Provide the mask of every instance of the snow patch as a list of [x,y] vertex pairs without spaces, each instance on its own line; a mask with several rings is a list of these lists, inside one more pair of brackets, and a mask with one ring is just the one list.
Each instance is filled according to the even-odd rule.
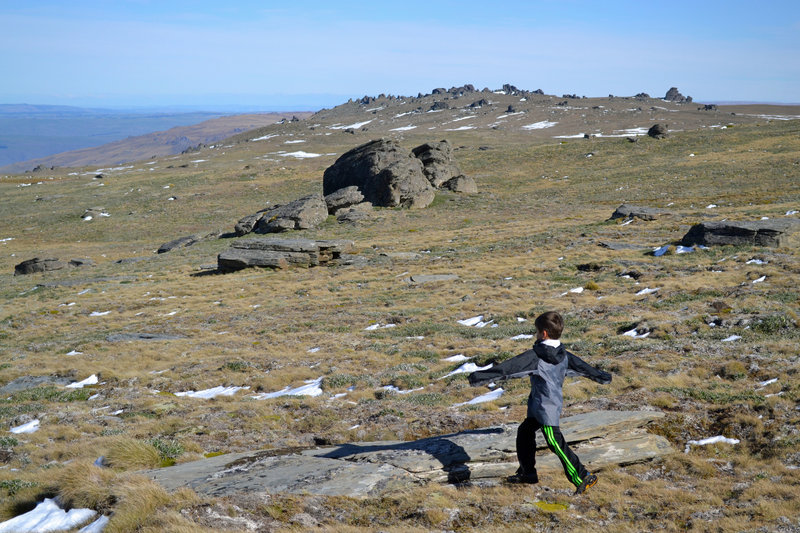
[[417,126],[413,125],[409,125],[407,126],[399,127],[397,128],[391,129],[388,131],[407,131],[412,130],[417,128]]
[[731,438],[727,438],[723,436],[719,435],[720,436],[709,437],[704,439],[698,440],[689,440],[686,445],[684,453],[688,453],[690,449],[690,445],[704,446],[705,445],[718,443],[737,444],[740,442],[738,439]]
[[360,128],[372,122],[374,120],[366,120],[368,121],[358,122],[353,124],[347,125],[340,125],[336,124],[328,127],[330,129],[339,130],[350,129],[348,128],[356,129]]
[[480,367],[474,363],[465,363],[456,369],[442,377],[442,379],[455,375],[463,373],[470,373],[478,371],[487,370],[493,366],[491,363],[484,367]]
[[470,357],[466,357],[465,355],[461,354],[457,354],[446,358],[443,358],[442,361],[449,362],[460,362],[465,361],[470,359]]
[[[46,498],[32,510],[7,521],[0,523],[0,532],[25,533],[29,532],[38,533],[70,530],[98,514],[93,509],[72,509],[65,511],[59,506],[55,499]],[[91,529],[84,528],[79,531],[92,533],[102,531],[102,527]],[[108,522],[107,518],[103,525]]]
[[182,396],[193,398],[210,399],[219,396],[231,396],[240,390],[249,390],[249,386],[240,387],[234,386],[227,387],[221,386],[220,386],[198,391],[188,391],[175,393],[175,396],[184,397]]
[[99,380],[96,374],[92,374],[92,375],[85,379],[79,382],[72,383],[66,386],[66,388],[71,388],[78,389],[82,388],[87,385],[93,385],[98,384]]
[[473,405],[487,402],[496,400],[500,398],[504,392],[503,388],[498,388],[493,390],[466,402],[459,403],[452,405],[455,407],[466,405]]
[[523,130],[531,130],[544,129],[552,127],[558,124],[557,122],[552,122],[546,120],[523,126],[522,127]]
[[303,151],[294,151],[296,152],[282,153],[277,154],[283,157],[294,157],[299,159],[308,158],[314,158],[319,157],[323,154],[311,153]]
[[254,399],[261,400],[285,396],[310,396],[315,397],[321,395],[323,391],[320,386],[323,379],[323,377],[305,381],[306,385],[295,388],[286,387],[282,390],[270,393],[264,393],[253,396]]
[[37,418],[27,423],[14,427],[10,428],[9,432],[16,434],[24,434],[36,432],[39,428],[40,422]]

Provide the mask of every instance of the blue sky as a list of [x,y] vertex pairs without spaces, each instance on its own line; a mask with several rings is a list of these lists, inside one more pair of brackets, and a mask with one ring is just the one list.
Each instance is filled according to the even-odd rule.
[[295,0],[290,2],[223,0],[122,0],[106,1],[0,0],[0,102],[107,106],[178,105],[292,105],[313,108],[335,105],[351,97],[382,93],[408,95],[468,83],[493,89],[507,83],[552,94],[574,93],[590,96],[648,94],[661,97],[672,85],[701,102],[732,101],[800,102],[800,1],[674,1],[670,2],[546,0],[487,2],[437,0],[385,2]]

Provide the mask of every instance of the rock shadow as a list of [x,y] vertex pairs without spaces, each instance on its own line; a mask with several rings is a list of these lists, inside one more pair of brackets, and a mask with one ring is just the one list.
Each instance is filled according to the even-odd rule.
[[485,428],[487,429],[471,430],[406,442],[382,444],[355,444],[349,443],[340,445],[326,453],[317,456],[320,457],[361,462],[384,462],[411,471],[403,465],[409,461],[398,461],[392,462],[392,456],[399,458],[403,457],[405,452],[415,453],[422,452],[437,460],[441,465],[443,471],[447,473],[449,483],[456,484],[464,484],[469,482],[472,473],[467,463],[472,459],[463,446],[455,442],[456,438],[478,435],[499,434],[504,432],[501,428]]

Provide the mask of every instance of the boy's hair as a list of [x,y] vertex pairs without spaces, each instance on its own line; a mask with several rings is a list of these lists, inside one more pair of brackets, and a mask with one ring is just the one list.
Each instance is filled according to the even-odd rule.
[[563,320],[559,313],[552,311],[551,311],[540,314],[535,320],[535,327],[539,332],[546,331],[549,338],[555,340],[560,338],[563,330]]

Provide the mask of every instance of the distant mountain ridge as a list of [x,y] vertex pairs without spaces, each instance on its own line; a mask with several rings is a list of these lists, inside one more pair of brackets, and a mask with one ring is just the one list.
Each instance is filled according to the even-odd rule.
[[[167,130],[139,135],[97,146],[73,150],[10,164],[0,168],[0,172],[11,173],[19,173],[40,168],[60,167],[111,166],[134,161],[177,154],[194,147],[214,143],[233,135],[272,124],[296,116],[303,119],[311,115],[310,111],[296,113],[279,113],[245,114],[214,118],[192,125],[174,127]],[[16,108],[20,114],[26,114],[27,105],[1,106]],[[53,112],[65,112],[56,108],[66,107],[68,112],[72,112],[68,106],[44,106],[51,108]],[[70,108],[75,111],[83,108]],[[37,108],[43,106],[31,106]]]

